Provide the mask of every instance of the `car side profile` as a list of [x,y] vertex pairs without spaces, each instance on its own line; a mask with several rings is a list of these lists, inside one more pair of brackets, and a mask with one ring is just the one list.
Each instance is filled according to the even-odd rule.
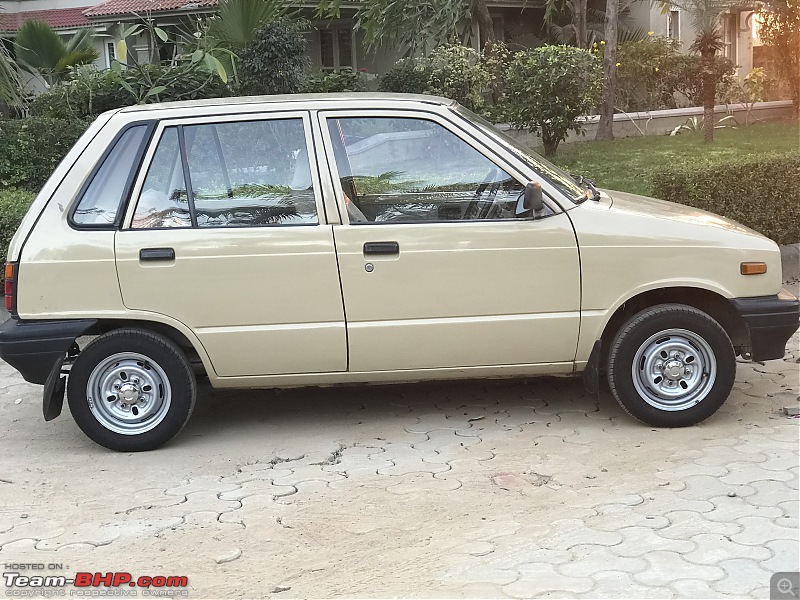
[[605,376],[614,396],[633,417],[656,427],[689,426],[710,417],[733,389],[737,354],[756,361],[781,358],[800,317],[798,299],[781,289],[780,253],[776,243],[728,219],[673,203],[594,188],[591,182],[577,181],[451,100],[427,96],[376,94],[333,94],[232,98],[128,107],[102,114],[81,137],[41,190],[11,242],[5,269],[6,306],[12,316],[0,328],[0,355],[30,382],[42,385],[45,420],[59,416],[65,393],[75,422],[96,443],[120,451],[152,450],[176,436],[192,414],[200,375],[218,388],[264,388],[421,380],[581,374],[592,394]]

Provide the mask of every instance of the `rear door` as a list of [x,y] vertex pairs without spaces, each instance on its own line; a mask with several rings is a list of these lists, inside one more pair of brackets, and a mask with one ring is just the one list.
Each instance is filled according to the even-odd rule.
[[334,227],[347,319],[351,371],[374,371],[569,362],[574,360],[580,321],[580,272],[576,239],[568,216],[552,201],[536,218],[520,218],[516,211],[527,180],[521,173],[469,134],[435,113],[407,111],[345,111],[319,114],[345,223]]
[[340,286],[331,225],[326,226],[315,160],[310,160],[311,141],[308,114],[302,111],[254,115],[175,120],[159,124],[134,191],[123,229],[116,234],[115,244],[118,275],[124,303],[127,308],[164,314],[189,326],[203,344],[219,377],[343,371],[347,368],[346,336]]

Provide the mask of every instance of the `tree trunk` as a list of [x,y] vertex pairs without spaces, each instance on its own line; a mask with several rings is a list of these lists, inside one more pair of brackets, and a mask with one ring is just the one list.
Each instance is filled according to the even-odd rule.
[[472,0],[472,10],[474,18],[477,20],[480,32],[480,44],[482,50],[487,43],[496,39],[494,28],[494,22],[487,5],[486,0]]
[[541,130],[541,134],[544,152],[545,156],[550,157],[556,154],[556,153],[560,140],[546,128],[542,126]]
[[576,33],[576,46],[584,49],[588,47],[587,11],[588,0],[573,0],[574,11],[573,12],[573,20]]
[[616,60],[618,37],[618,26],[619,0],[607,0],[605,20],[605,39],[603,65],[604,83],[598,128],[596,136],[597,140],[614,140],[613,124],[616,78],[617,73]]
[[704,141],[708,143],[713,142],[714,132],[714,109],[716,93],[716,86],[714,70],[714,65],[715,49],[703,49],[701,53],[702,77],[702,92],[704,115],[703,127]]

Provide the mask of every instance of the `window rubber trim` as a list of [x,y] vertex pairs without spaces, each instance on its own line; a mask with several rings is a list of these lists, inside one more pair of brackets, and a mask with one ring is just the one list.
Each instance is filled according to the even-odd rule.
[[[95,230],[116,231],[120,229],[123,217],[127,208],[136,178],[141,168],[144,155],[150,144],[153,133],[156,127],[157,121],[153,119],[129,123],[117,133],[93,168],[89,176],[81,187],[76,200],[72,205],[69,211],[67,221],[71,228],[77,230]],[[86,193],[100,170],[124,134],[133,127],[147,126],[145,132],[135,155],[132,167],[128,175],[113,223],[109,224],[80,224],[75,221],[74,216]]]
[[180,154],[185,187],[186,187],[187,203],[189,210],[191,225],[191,229],[198,229],[198,223],[196,213],[196,208],[194,202],[194,196],[191,177],[188,162],[188,149],[186,145],[184,130],[184,125],[177,125],[178,145]]

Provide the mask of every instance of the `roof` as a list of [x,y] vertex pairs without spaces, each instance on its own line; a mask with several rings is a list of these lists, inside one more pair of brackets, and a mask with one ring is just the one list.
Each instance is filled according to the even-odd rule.
[[33,11],[25,11],[14,13],[0,12],[0,31],[11,32],[15,32],[21,27],[24,22],[32,20],[44,21],[54,29],[66,29],[89,26],[92,24],[84,14],[88,7],[73,8],[53,9]]
[[373,92],[350,92],[346,93],[328,93],[250,96],[181,101],[128,106],[119,110],[120,113],[144,112],[161,110],[199,107],[230,106],[259,104],[317,102],[333,102],[339,106],[329,106],[325,108],[346,108],[346,104],[367,101],[392,101],[419,102],[447,106],[454,105],[455,101],[446,98],[429,95]]
[[107,0],[107,1],[84,10],[84,15],[89,18],[94,18],[103,16],[136,14],[153,12],[176,11],[203,11],[217,7],[218,0]]
[[[158,12],[205,12],[215,9],[218,5],[218,0],[108,0],[84,10],[85,16],[92,19],[104,16],[125,15]],[[487,0],[488,4],[495,6],[516,6],[525,7],[527,0]],[[316,6],[315,2],[302,1],[296,4],[312,8]],[[361,3],[357,2],[346,2],[345,5],[352,5],[356,7]]]

